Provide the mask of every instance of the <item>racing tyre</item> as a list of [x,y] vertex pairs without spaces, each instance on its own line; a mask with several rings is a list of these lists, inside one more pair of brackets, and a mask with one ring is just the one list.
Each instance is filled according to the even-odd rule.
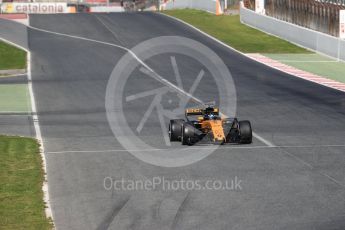
[[239,122],[240,136],[240,143],[244,144],[248,144],[252,143],[252,132],[251,123],[248,121],[241,121]]
[[174,120],[170,120],[169,127],[169,138],[171,142],[176,142],[181,140],[182,129],[182,125],[184,122],[184,120],[182,119],[178,119]]
[[191,140],[191,138],[194,134],[194,128],[191,124],[187,123],[183,123],[182,126],[182,130],[181,141],[182,145],[191,145],[193,144]]

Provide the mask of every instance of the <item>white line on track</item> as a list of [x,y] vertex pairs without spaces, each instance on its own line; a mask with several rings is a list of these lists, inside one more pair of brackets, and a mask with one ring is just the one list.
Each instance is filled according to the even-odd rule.
[[[35,130],[36,134],[36,138],[40,141],[40,145],[41,151],[40,151],[43,162],[44,171],[45,173],[44,178],[45,180],[43,184],[44,200],[46,204],[46,215],[52,219],[53,221],[53,215],[50,203],[49,195],[49,191],[47,179],[47,164],[46,157],[44,151],[44,144],[39,123],[39,119],[37,113],[36,101],[35,98],[33,88],[31,70],[31,52],[27,50],[28,54],[27,55],[27,64],[28,72],[27,70],[29,92],[31,100],[32,114],[33,123]],[[28,16],[28,21],[29,19],[29,14]]]
[[[334,147],[345,148],[345,145],[294,145],[272,146],[255,146],[231,145],[229,146],[221,146],[216,150],[231,149],[235,150],[238,149],[279,149],[298,148],[327,148]],[[57,151],[45,152],[48,154],[54,154],[75,153],[103,153],[118,152],[139,151],[144,151],[148,152],[157,151],[164,151],[169,150],[169,151],[173,150],[173,148],[165,149],[153,148],[149,148],[151,149],[135,150],[117,149],[95,150],[79,150],[61,151]],[[200,149],[214,149],[214,145],[206,145],[202,146],[196,146],[189,147],[187,148],[197,150]],[[176,150],[181,150],[181,148],[176,148]]]
[[253,132],[253,136],[260,141],[265,144],[269,147],[275,147],[275,145],[271,142],[259,135],[255,132]]

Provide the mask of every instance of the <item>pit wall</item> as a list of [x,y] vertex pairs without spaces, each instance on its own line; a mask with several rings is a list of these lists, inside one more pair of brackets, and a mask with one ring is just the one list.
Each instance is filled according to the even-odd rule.
[[242,2],[240,10],[240,16],[241,22],[249,26],[253,27],[262,31],[276,36],[286,40],[297,45],[301,46],[319,53],[321,53],[339,60],[345,61],[345,40],[340,39],[326,34],[315,31],[293,24],[283,21],[261,14],[255,13],[255,12],[244,7]]

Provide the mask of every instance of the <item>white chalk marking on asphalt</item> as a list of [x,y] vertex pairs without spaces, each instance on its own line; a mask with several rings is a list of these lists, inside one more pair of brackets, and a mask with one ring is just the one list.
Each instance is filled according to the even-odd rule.
[[[49,197],[49,192],[47,178],[47,163],[44,148],[44,143],[42,138],[36,106],[32,83],[31,68],[31,52],[27,49],[26,48],[0,37],[0,41],[1,40],[14,46],[27,52],[27,70],[28,86],[31,103],[31,114],[35,131],[36,135],[36,139],[39,141],[40,145],[40,153],[43,163],[44,177],[44,181],[42,186],[43,196],[44,194],[43,199],[46,205],[45,210],[46,216],[51,219],[54,220]],[[29,14],[28,16],[28,21],[29,19]]]
[[[247,149],[277,149],[296,148],[313,148],[317,147],[320,148],[326,148],[335,147],[345,148],[345,145],[294,145],[272,146],[255,146],[231,145],[229,146],[221,146],[216,150],[225,150],[229,149],[233,150],[240,149],[240,150]],[[59,151],[55,151],[45,152],[48,154],[58,154],[79,153],[103,153],[118,152],[139,151],[144,151],[148,152],[153,151],[167,151],[167,150],[171,151],[173,148],[162,149],[156,148],[151,148],[149,149],[135,150],[117,149],[95,150],[81,150]],[[214,145],[206,145],[202,146],[196,146],[188,147],[191,149],[214,149]],[[176,148],[176,150],[180,150],[180,148]]]
[[[76,39],[88,41],[97,43],[111,46],[119,48],[126,51],[132,55],[136,60],[151,72],[153,73],[152,75],[155,79],[173,89],[183,95],[188,97],[201,104],[204,104],[201,100],[195,97],[189,93],[184,91],[174,84],[165,79],[157,73],[150,67],[139,58],[134,52],[127,48],[122,46],[111,43],[87,38],[78,36],[65,34],[52,31],[50,31],[38,28],[31,26],[28,27],[32,29],[39,31],[56,35],[63,36]],[[269,146],[274,146],[274,144],[262,137],[255,133],[254,135],[258,140],[263,141],[263,143]],[[219,42],[229,48],[238,52],[240,51],[238,51],[216,39],[205,33],[194,27],[197,30],[201,33],[209,37],[214,40]],[[102,23],[108,30],[110,29]],[[182,21],[180,21],[188,25],[190,24],[188,24]],[[102,22],[99,18],[98,20]],[[113,33],[111,30],[109,32]],[[175,19],[178,20],[180,19]]]

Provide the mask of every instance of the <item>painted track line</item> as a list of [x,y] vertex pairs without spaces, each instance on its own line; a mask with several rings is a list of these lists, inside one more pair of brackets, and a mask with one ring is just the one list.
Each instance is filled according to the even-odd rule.
[[256,133],[257,132],[252,132],[253,136],[260,141],[269,147],[276,147],[273,143],[264,138]]
[[[287,149],[292,148],[301,149],[316,148],[345,148],[345,145],[293,145],[271,146],[252,146],[234,145],[230,145],[228,146],[222,146],[217,149],[218,150],[230,149],[234,150],[239,149],[239,150],[248,149]],[[118,152],[139,151],[144,151],[148,152],[155,151],[170,151],[173,149],[171,148],[165,149],[153,148],[149,148],[151,149],[136,150],[116,149],[94,150],[79,150],[59,151],[55,151],[45,152],[48,154],[58,154],[79,153],[105,153]],[[199,146],[196,146],[188,147],[188,149],[212,149],[216,146],[208,145],[201,146],[203,145]],[[181,150],[181,148],[176,148],[176,150]]]
[[44,196],[43,198],[46,206],[45,209],[45,213],[47,217],[52,219],[52,221],[54,221],[53,214],[50,203],[49,195],[49,191],[47,179],[47,162],[44,149],[44,144],[43,140],[39,123],[39,119],[37,114],[37,110],[33,88],[31,70],[31,51],[10,41],[1,37],[0,36],[0,40],[1,40],[9,44],[14,46],[27,52],[27,70],[28,86],[31,103],[31,114],[35,131],[36,135],[36,139],[37,139],[40,145],[40,153],[43,163],[44,177],[44,181],[42,187],[42,189]]

